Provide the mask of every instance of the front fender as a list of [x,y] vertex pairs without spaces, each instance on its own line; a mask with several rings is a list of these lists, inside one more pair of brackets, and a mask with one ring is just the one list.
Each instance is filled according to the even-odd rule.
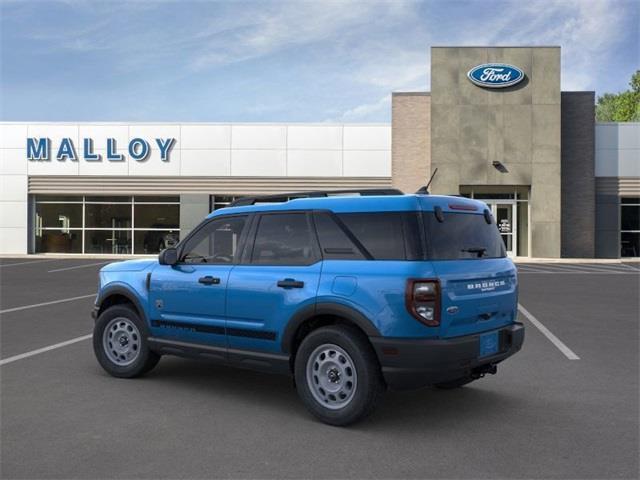
[[125,297],[133,303],[145,322],[150,326],[146,305],[148,305],[148,293],[145,289],[141,292],[136,289],[131,285],[124,282],[112,282],[103,286],[98,293],[95,302],[96,319],[98,313],[101,309],[102,305],[107,298],[114,295],[120,295]]

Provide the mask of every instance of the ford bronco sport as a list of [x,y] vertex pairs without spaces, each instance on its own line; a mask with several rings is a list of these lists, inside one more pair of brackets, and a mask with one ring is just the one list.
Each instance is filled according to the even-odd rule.
[[362,191],[355,195],[325,193],[293,194],[278,198],[247,197],[211,214],[176,246],[162,251],[158,260],[142,259],[110,264],[102,268],[94,312],[95,324],[93,344],[98,361],[107,372],[117,377],[137,377],[151,370],[165,354],[207,359],[247,368],[292,375],[303,404],[319,419],[332,425],[346,425],[362,418],[374,409],[384,390],[422,387],[455,388],[496,372],[496,365],[522,348],[524,328],[517,320],[517,281],[515,265],[508,258],[493,218],[484,203],[466,198],[420,194],[408,195],[393,191]]

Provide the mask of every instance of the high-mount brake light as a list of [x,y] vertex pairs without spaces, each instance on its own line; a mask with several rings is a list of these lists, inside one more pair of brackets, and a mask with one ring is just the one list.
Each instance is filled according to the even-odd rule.
[[448,205],[451,210],[472,211],[476,211],[477,207],[472,205],[460,204],[450,204]]
[[410,279],[407,283],[405,299],[407,309],[411,315],[422,323],[428,326],[433,327],[440,325],[440,282],[436,279]]

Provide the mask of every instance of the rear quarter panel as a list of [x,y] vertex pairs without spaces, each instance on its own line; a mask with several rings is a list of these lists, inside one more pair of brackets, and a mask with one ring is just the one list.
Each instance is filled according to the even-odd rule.
[[428,327],[412,317],[408,312],[405,305],[405,293],[408,278],[433,278],[435,273],[430,262],[408,261],[334,260],[324,260],[318,291],[317,301],[341,304],[357,310],[369,319],[383,336],[396,337],[428,338],[438,336],[438,327]]

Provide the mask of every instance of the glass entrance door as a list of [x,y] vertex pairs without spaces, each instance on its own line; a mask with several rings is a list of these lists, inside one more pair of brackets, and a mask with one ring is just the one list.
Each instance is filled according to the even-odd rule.
[[512,201],[485,201],[491,209],[492,214],[496,222],[497,227],[504,242],[508,257],[511,257],[517,255],[517,217],[515,214],[516,202]]

